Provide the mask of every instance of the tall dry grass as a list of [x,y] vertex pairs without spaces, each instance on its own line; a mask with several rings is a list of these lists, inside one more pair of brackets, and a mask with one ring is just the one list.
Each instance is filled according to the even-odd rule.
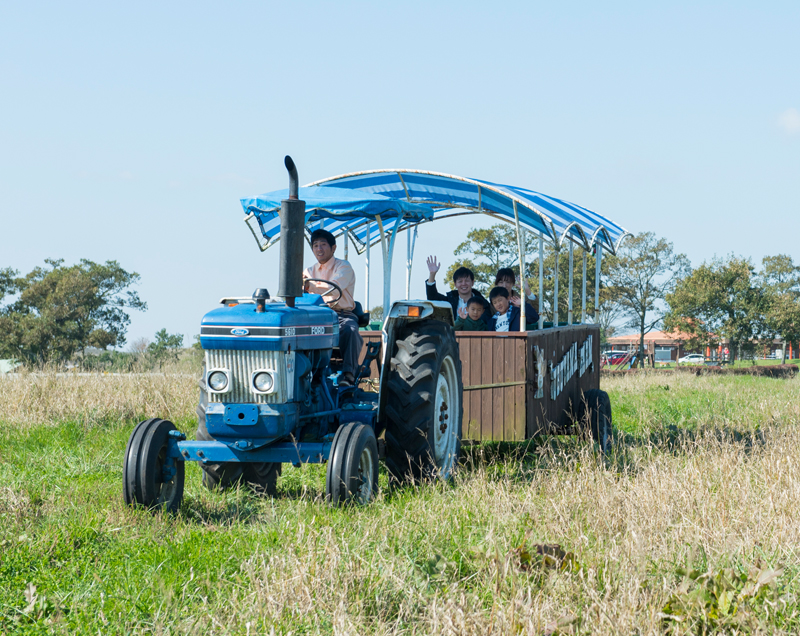
[[162,372],[118,374],[56,372],[52,370],[30,371],[26,370],[0,376],[0,420],[22,427],[40,425],[54,425],[68,421],[78,422],[87,426],[155,417],[178,420],[193,417],[198,395],[197,376],[167,368]]
[[[281,625],[342,634],[541,634],[561,623],[564,633],[603,634],[663,634],[668,625],[661,610],[682,583],[677,567],[698,568],[714,573],[730,566],[744,572],[763,559],[763,567],[791,566],[766,610],[742,606],[735,617],[720,622],[725,633],[793,633],[798,626],[797,547],[800,543],[797,509],[800,502],[800,431],[769,427],[761,442],[727,440],[710,431],[682,440],[667,451],[648,443],[637,449],[632,463],[606,462],[587,450],[543,452],[544,467],[529,470],[521,465],[501,477],[485,466],[462,472],[453,488],[422,496],[401,510],[378,503],[370,516],[348,532],[325,525],[303,524],[282,550],[258,550],[241,565],[248,581],[227,599],[236,616],[214,612],[214,623],[233,630],[247,622],[254,626]],[[575,555],[575,564],[565,571],[531,568],[521,555],[538,544],[556,543]],[[678,633],[692,633],[703,616],[700,608],[695,615],[673,625]],[[769,620],[769,612],[785,614],[780,621]]]

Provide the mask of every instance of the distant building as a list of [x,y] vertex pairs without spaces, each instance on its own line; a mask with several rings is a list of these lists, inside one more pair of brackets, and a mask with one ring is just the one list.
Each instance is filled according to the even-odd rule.
[[[648,357],[655,356],[655,362],[673,362],[689,353],[705,353],[704,351],[686,350],[685,343],[691,338],[687,334],[658,331],[652,331],[644,335],[645,353]],[[618,351],[638,350],[639,345],[639,334],[629,334],[622,336],[616,336],[607,339],[608,344],[603,348]]]
[[[659,331],[652,331],[644,335],[645,354],[649,358],[655,356],[655,362],[672,362],[690,353],[700,353],[710,360],[720,360],[729,359],[728,340],[724,339],[714,347],[708,346],[692,349],[686,348],[685,343],[690,339],[689,335],[678,332],[674,333]],[[603,347],[604,351],[622,351],[637,350],[639,346],[639,334],[627,334],[629,335],[611,337]],[[783,342],[780,338],[770,342],[764,342],[755,346],[755,357],[762,358],[781,358]],[[787,359],[795,359],[800,353],[800,343],[787,343],[786,349]]]

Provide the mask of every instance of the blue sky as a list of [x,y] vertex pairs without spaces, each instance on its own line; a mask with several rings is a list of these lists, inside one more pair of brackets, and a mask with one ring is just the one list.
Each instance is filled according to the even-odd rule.
[[[261,254],[243,222],[238,198],[287,186],[283,155],[293,155],[303,183],[348,171],[394,167],[428,169],[527,187],[576,202],[606,215],[633,232],[649,230],[666,237],[696,265],[715,254],[742,253],[758,262],[766,254],[788,253],[800,261],[800,3],[516,3],[457,2],[337,3],[28,3],[0,4],[0,265],[27,271],[47,258],[115,260],[143,277],[138,290],[150,309],[134,315],[128,338],[150,337],[161,327],[193,337],[202,316],[224,295],[246,295],[259,286],[276,287],[277,250]],[[470,217],[425,227],[417,241],[412,296],[424,294],[425,256],[435,252],[447,266],[461,237],[484,219]],[[374,267],[370,301],[380,303],[382,271]],[[363,301],[363,258],[352,258],[358,278],[356,297]],[[393,276],[394,297],[404,294],[402,265]]]

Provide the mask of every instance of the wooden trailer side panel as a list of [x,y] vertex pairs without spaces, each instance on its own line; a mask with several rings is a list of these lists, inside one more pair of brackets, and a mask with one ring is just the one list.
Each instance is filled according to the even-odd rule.
[[540,434],[562,434],[568,432],[579,412],[581,397],[587,390],[599,388],[599,327],[592,325],[576,325],[528,333],[527,364],[526,371],[529,382],[526,388],[527,410],[526,436],[531,437]]
[[463,396],[464,410],[462,422],[462,439],[476,441],[520,441],[525,439],[526,419],[525,382],[525,336],[521,334],[504,334],[459,332],[457,337],[462,365]]
[[[474,441],[521,441],[539,434],[562,434],[568,432],[577,413],[582,392],[599,387],[599,327],[592,325],[577,325],[524,333],[458,332],[456,336],[462,364],[463,400],[462,439]],[[381,332],[361,331],[365,344],[359,359],[363,360],[368,342],[381,341]],[[370,379],[375,380],[379,377],[377,364],[372,362]]]

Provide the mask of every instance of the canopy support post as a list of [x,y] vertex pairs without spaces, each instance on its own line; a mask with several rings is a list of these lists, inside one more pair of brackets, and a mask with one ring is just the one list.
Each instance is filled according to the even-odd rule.
[[349,243],[347,230],[345,230],[342,235],[343,240],[344,244],[343,252],[344,260],[349,261],[349,251],[348,247]]
[[573,324],[573,299],[574,257],[574,242],[570,239],[569,246],[569,262],[568,295],[568,317],[567,321],[569,326]]
[[[524,280],[525,273],[523,243],[523,231],[520,225],[519,217],[516,200],[513,200],[513,206],[516,229],[516,234],[518,250],[520,275],[520,281]],[[524,296],[524,284],[522,294],[523,297],[520,306],[521,311],[520,318],[520,331],[527,331],[526,310],[527,300]]]
[[587,262],[587,253],[585,249],[583,251],[582,285],[582,303],[581,320],[581,324],[586,324],[586,284]]
[[396,229],[390,233],[387,241],[386,231],[384,229],[382,220],[380,216],[376,216],[381,238],[381,243],[383,258],[383,304],[384,318],[388,317],[390,305],[391,272],[392,258],[397,231]]
[[558,286],[559,276],[559,259],[560,247],[556,242],[555,249],[555,261],[554,284],[553,307],[553,326],[558,328],[558,310],[559,290]]
[[595,301],[593,322],[596,323],[599,321],[599,301],[600,281],[601,273],[602,251],[602,243],[598,242],[596,244],[595,282]]
[[407,239],[407,252],[406,275],[406,300],[410,299],[411,276],[412,270],[413,258],[418,229],[415,224],[413,231],[413,237],[410,226],[406,231],[408,232]]
[[364,311],[368,313],[370,309],[369,296],[369,285],[370,263],[370,253],[371,231],[371,224],[368,220],[366,224],[366,236],[365,259],[365,304]]
[[539,293],[538,297],[539,303],[539,322],[538,326],[540,330],[543,329],[544,317],[543,311],[544,311],[543,303],[544,285],[543,279],[544,265],[544,256],[543,252],[544,248],[544,243],[543,234],[540,230],[539,235]]

